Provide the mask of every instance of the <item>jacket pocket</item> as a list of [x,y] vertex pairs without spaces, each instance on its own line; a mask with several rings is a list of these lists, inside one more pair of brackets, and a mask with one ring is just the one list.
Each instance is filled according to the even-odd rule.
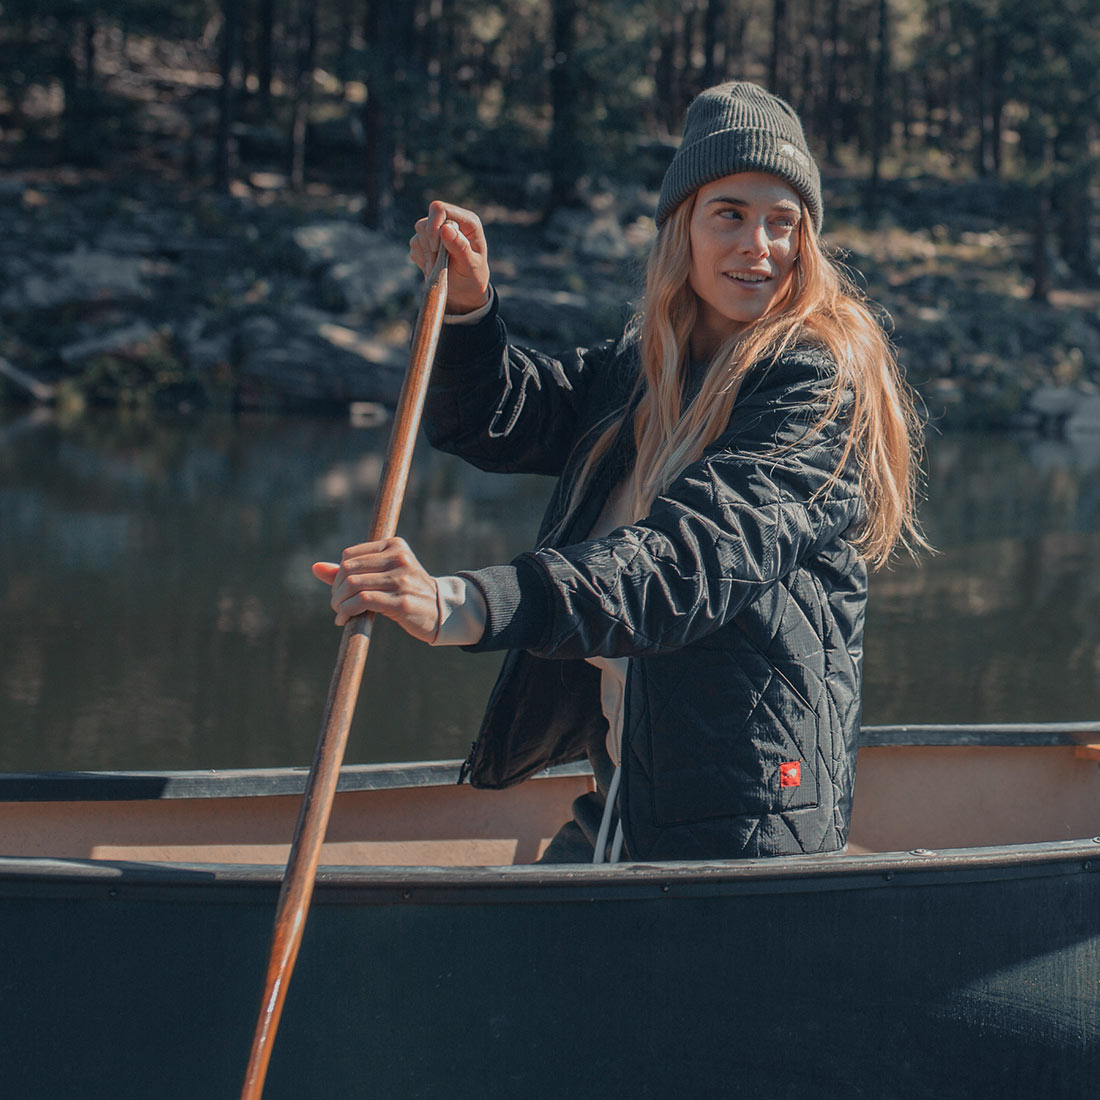
[[678,669],[681,653],[654,658],[652,669],[647,661],[634,661],[631,695],[630,734],[634,751],[643,753],[650,778],[654,821],[661,827],[726,817],[758,816],[819,806],[818,716],[802,696],[758,654],[731,654],[692,647],[682,653],[686,667]]

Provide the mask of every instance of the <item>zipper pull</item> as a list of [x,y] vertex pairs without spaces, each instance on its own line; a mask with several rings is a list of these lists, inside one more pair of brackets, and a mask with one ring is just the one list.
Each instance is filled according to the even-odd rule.
[[462,785],[466,780],[472,768],[473,764],[474,756],[477,750],[478,741],[472,742],[470,751],[466,759],[461,765],[456,785]]

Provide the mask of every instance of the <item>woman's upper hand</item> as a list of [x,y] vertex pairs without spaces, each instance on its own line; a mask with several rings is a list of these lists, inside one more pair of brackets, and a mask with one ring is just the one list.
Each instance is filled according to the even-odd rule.
[[313,575],[332,586],[330,605],[336,613],[335,624],[341,626],[355,616],[372,611],[390,618],[416,639],[431,643],[440,629],[436,580],[425,571],[406,542],[397,536],[383,540],[356,545],[344,550],[340,564],[319,561],[312,566]]
[[410,256],[426,276],[432,270],[441,242],[449,254],[447,313],[452,314],[472,313],[490,301],[490,271],[487,256],[487,245],[481,221],[475,213],[455,205],[438,201],[432,201],[427,216],[416,222],[415,234],[410,241]]

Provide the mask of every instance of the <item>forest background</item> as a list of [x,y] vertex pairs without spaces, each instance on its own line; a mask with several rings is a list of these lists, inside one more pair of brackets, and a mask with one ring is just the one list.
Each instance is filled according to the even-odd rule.
[[640,264],[653,237],[652,207],[687,104],[701,88],[727,78],[756,80],[791,101],[802,116],[825,178],[825,237],[884,311],[905,365],[935,424],[1100,430],[1100,0],[202,0],[0,0],[0,399],[51,401],[70,411],[90,404],[371,409],[393,401],[420,284],[404,244],[429,198],[444,196],[480,210],[488,227],[496,282],[514,334],[548,349],[612,336],[638,297]]

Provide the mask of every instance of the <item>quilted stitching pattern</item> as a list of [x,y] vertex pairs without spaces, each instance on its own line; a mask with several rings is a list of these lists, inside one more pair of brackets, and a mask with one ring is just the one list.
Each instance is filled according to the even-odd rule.
[[[815,496],[835,466],[842,440],[841,424],[817,426],[812,402],[828,383],[831,362],[820,352],[802,348],[745,382],[728,431],[623,538],[582,542],[609,487],[606,472],[554,547],[524,555],[507,606],[498,606],[491,578],[469,574],[485,585],[491,626],[479,648],[526,649],[508,657],[490,703],[471,777],[479,786],[506,786],[548,763],[577,757],[586,738],[598,735],[598,701],[584,656],[630,655],[622,800],[629,852],[635,858],[723,858],[832,850],[845,843],[854,770],[866,573],[842,535],[862,514],[852,477]],[[479,346],[455,355],[425,413],[434,442],[491,469],[576,470],[592,426],[627,399],[634,360],[630,344],[557,361],[508,348],[482,324]],[[568,472],[555,491],[542,534],[555,522],[571,487]],[[791,760],[802,764],[801,786],[781,787],[778,765]],[[621,468],[625,455],[612,453],[605,465]],[[496,356],[501,372],[484,369]]]

